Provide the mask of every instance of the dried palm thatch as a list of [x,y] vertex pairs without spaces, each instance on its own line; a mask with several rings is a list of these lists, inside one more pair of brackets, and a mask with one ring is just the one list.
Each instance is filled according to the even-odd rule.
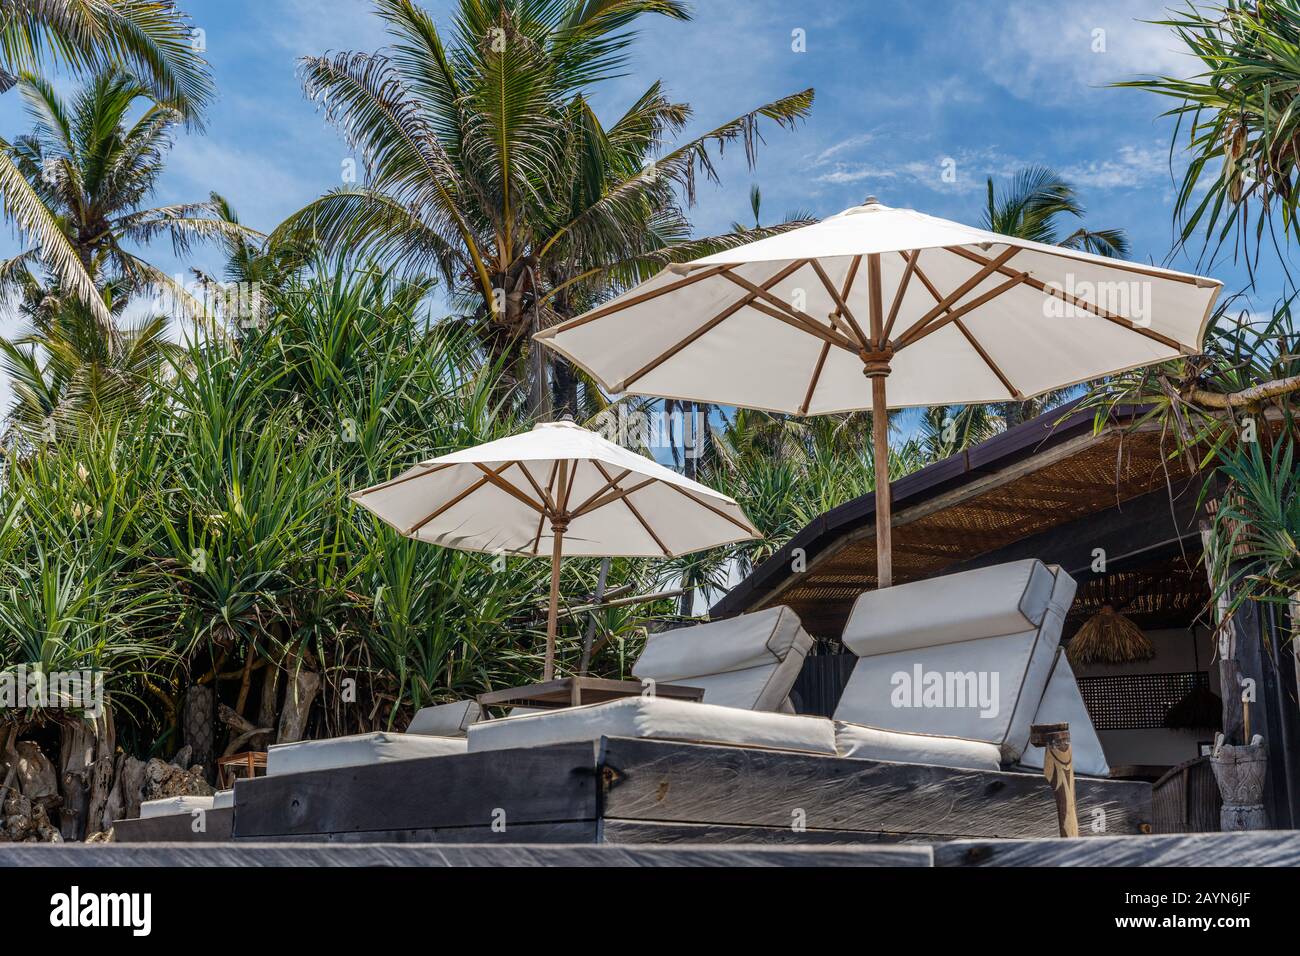
[[1081,626],[1068,645],[1066,653],[1072,666],[1100,663],[1116,664],[1150,660],[1155,656],[1155,649],[1142,630],[1125,616],[1116,612],[1113,606],[1107,604],[1095,615]]

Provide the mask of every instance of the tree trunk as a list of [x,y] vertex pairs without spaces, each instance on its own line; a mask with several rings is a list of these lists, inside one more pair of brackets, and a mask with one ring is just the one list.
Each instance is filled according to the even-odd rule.
[[570,415],[576,418],[578,413],[578,387],[579,381],[571,365],[561,357],[552,355],[550,362],[554,385],[556,416]]
[[59,817],[61,834],[66,841],[80,841],[88,833],[88,817],[91,778],[97,755],[97,747],[100,731],[99,720],[79,717],[66,719],[61,723],[60,764],[59,780],[62,799]]
[[215,694],[212,684],[192,686],[187,690],[184,701],[182,726],[183,734],[182,743],[191,748],[191,758],[193,762],[202,766],[210,775],[214,753],[214,708]]
[[319,673],[307,670],[299,656],[291,655],[285,662],[289,669],[288,682],[276,742],[285,743],[302,740],[311,707],[320,689],[321,677]]
[[[269,662],[263,669],[263,682],[256,726],[264,728],[274,728],[276,724],[280,669]],[[271,740],[269,734],[254,736],[248,741],[249,749],[261,751],[266,749]]]

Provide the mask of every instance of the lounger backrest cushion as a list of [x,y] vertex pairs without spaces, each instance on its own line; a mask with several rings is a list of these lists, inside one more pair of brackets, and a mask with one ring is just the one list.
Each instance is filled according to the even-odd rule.
[[858,598],[845,635],[845,644],[860,657],[834,715],[836,719],[894,731],[958,737],[997,744],[1008,764],[1019,758],[1028,744],[1029,728],[1049,679],[1066,611],[1074,598],[1075,584],[1068,574],[1035,561],[1023,561],[869,592]]
[[465,736],[469,725],[480,719],[481,709],[475,700],[467,700],[422,708],[415,714],[406,731],[407,733],[434,736]]
[[[1033,724],[1068,723],[1071,738],[1072,762],[1076,774],[1104,777],[1109,777],[1110,770],[1103,748],[1087,710],[1071,667],[1063,651],[1058,647],[1054,666],[1044,694],[1033,719]],[[1028,745],[1019,762],[1025,768],[1042,770],[1045,750]]]
[[1018,633],[1038,628],[1046,614],[1056,577],[1041,561],[1030,559],[869,591],[860,595],[851,611],[842,640],[856,655],[865,656]]
[[637,678],[704,688],[704,703],[770,712],[782,709],[813,641],[791,608],[780,606],[700,625],[652,634],[631,673]]

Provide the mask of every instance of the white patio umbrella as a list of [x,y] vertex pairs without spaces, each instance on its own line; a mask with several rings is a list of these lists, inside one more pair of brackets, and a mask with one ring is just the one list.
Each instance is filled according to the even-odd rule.
[[667,269],[598,309],[539,333],[538,338],[595,377],[609,391],[740,406],[800,415],[869,410],[874,413],[878,578],[881,588],[892,584],[887,408],[1017,401],[1122,371],[1198,352],[1220,287],[1218,281],[995,234],[907,209],[890,208],[870,198],[864,204],[808,226]]
[[560,566],[562,556],[616,556],[669,557],[757,537],[757,533],[736,501],[568,421],[536,425],[531,431],[421,462],[392,480],[352,493],[350,497],[407,537],[462,550],[551,557],[551,581],[544,677],[553,678]]

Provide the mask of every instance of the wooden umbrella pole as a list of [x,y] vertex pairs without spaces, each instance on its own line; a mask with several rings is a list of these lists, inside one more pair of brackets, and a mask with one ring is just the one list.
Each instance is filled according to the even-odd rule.
[[877,587],[882,588],[892,587],[892,542],[891,495],[889,472],[888,409],[886,393],[886,383],[894,348],[887,339],[883,313],[881,279],[881,263],[879,254],[869,254],[867,258],[870,319],[870,348],[864,348],[860,355],[865,376],[870,379],[872,391],[873,446],[875,478],[875,518],[877,542]]
[[547,631],[547,642],[544,666],[544,681],[554,680],[560,575],[563,547],[563,538],[571,517],[568,506],[572,477],[569,472],[568,463],[560,460],[557,471],[558,485],[554,508],[549,510],[548,514],[552,532],[553,544]]
[[548,681],[554,679],[554,668],[556,645],[560,574],[562,557],[563,537],[567,522],[557,522],[552,520],[553,545],[552,554],[546,649],[543,680]]
[[892,538],[891,493],[889,472],[888,418],[885,379],[884,375],[871,378],[873,413],[873,444],[875,479],[875,518],[877,533],[877,586],[882,589],[892,586]]

